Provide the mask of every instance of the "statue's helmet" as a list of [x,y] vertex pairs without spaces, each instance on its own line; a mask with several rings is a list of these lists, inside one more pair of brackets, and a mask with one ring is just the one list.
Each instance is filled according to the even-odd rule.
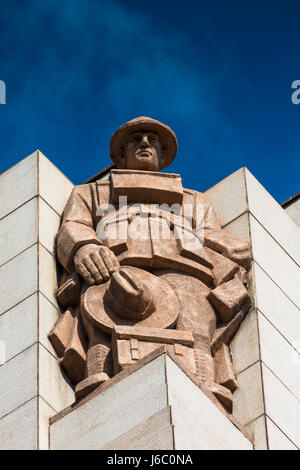
[[110,143],[110,156],[115,165],[119,168],[124,168],[124,159],[122,158],[124,150],[124,147],[128,138],[132,133],[140,131],[147,131],[156,133],[165,152],[165,159],[160,165],[160,170],[170,165],[176,156],[178,145],[176,136],[170,127],[152,118],[141,116],[133,119],[119,127],[115,133],[112,136]]

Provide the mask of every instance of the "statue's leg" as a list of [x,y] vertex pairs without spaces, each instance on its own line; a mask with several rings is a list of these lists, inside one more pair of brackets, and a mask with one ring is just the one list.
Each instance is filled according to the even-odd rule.
[[113,373],[113,368],[111,346],[111,337],[95,326],[83,313],[82,316],[83,323],[88,337],[88,345],[86,369],[86,378],[76,386],[75,391],[76,399],[82,398],[104,382],[108,380]]
[[196,370],[196,374],[201,384],[205,386],[212,391],[221,403],[229,410],[232,408],[232,395],[230,391],[224,387],[216,383],[215,372],[215,365],[211,350],[211,341],[216,328],[216,314],[213,308],[207,299],[207,296],[210,290],[202,281],[189,275],[182,273],[173,271],[157,271],[155,274],[162,277],[172,288],[176,294],[180,303],[180,313],[178,319],[176,328],[179,330],[192,331],[194,338],[194,353]]
[[112,364],[111,341],[111,337],[106,334],[99,329],[95,327],[93,333],[89,339],[89,345],[87,355],[86,373],[86,377],[89,377],[95,374],[104,373],[109,377],[112,373]]
[[198,295],[190,294],[178,289],[176,293],[180,302],[181,308],[177,324],[177,329],[181,330],[192,331],[194,338],[194,351],[196,370],[196,374],[202,384],[209,384],[215,382],[215,369],[214,362],[211,351],[211,339],[216,327],[216,317],[213,309],[204,295]]
[[211,353],[211,340],[216,328],[216,316],[214,310],[206,298],[210,290],[202,281],[189,275],[180,272],[172,271],[158,271],[154,273],[163,278],[172,288],[176,294],[180,303],[180,313],[178,319],[176,328],[180,330],[191,331],[194,337],[194,350],[197,375],[202,383],[207,383],[214,382],[214,362]]

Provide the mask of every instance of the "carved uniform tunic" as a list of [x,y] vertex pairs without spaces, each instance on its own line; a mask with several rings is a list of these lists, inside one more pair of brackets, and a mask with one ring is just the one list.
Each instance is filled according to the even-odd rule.
[[[167,195],[163,194],[154,185],[152,194],[158,192],[156,197],[152,195],[152,201],[149,201],[149,186],[147,192],[140,192],[134,197],[128,198],[129,203],[158,204],[176,204],[180,201],[180,205],[192,207],[192,213],[197,205],[202,208],[203,216],[203,222],[197,227],[198,233],[204,228],[204,244],[206,250],[194,253],[187,253],[184,246],[178,248],[166,245],[152,246],[152,252],[144,256],[144,268],[151,268],[162,267],[161,263],[157,260],[160,254],[158,249],[162,249],[161,258],[167,258],[171,263],[175,258],[178,264],[172,264],[181,271],[189,273],[203,279],[210,285],[219,284],[224,281],[218,272],[217,262],[211,250],[247,269],[250,259],[249,245],[246,241],[237,236],[222,230],[207,196],[196,191],[181,188],[182,194],[180,200],[175,190],[173,201],[170,189]],[[57,247],[58,258],[67,271],[71,272],[73,268],[73,259],[77,249],[83,245],[92,243],[101,245],[105,243],[119,256],[121,263],[135,264],[129,260],[134,257],[134,253],[124,255],[124,252],[132,251],[132,246],[122,247],[122,243],[114,240],[100,240],[96,233],[97,225],[104,216],[97,215],[97,209],[108,204],[116,205],[114,201],[116,189],[110,181],[100,181],[74,188],[65,209],[62,226],[58,234]],[[139,171],[135,172],[131,169],[130,174],[139,173],[138,178],[145,178],[144,182],[147,186],[149,176],[156,175],[163,179],[169,176],[180,178],[176,175],[171,175],[160,173]],[[129,170],[112,170],[112,181],[116,174],[129,173]],[[230,271],[230,263],[226,266]],[[122,196],[121,190],[117,194]],[[194,227],[193,220],[190,225]],[[142,252],[139,257],[142,259]],[[132,243],[135,247],[137,243]]]

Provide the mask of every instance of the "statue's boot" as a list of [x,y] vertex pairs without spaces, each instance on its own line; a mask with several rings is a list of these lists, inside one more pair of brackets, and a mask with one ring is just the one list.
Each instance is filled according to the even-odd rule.
[[76,385],[75,390],[75,396],[76,400],[79,400],[83,398],[103,383],[107,381],[110,377],[105,373],[97,373],[88,377]]
[[212,384],[205,384],[205,386],[208,390],[214,394],[214,395],[223,406],[229,413],[232,413],[233,407],[233,403],[232,392],[227,388],[219,384],[215,383],[210,383]]
[[[112,276],[109,282],[109,288],[105,293],[105,297],[106,301],[109,305],[121,318],[135,320],[141,320],[148,317],[154,311],[154,306],[151,293],[146,285],[138,279],[133,279],[124,269],[119,272],[115,272]],[[81,399],[110,378],[113,374],[112,356],[111,349],[111,339],[110,335],[104,332],[93,323],[83,314],[83,320],[89,339],[89,343],[87,355],[86,374],[86,378],[75,386],[75,395],[77,400]]]
[[111,341],[110,336],[106,334],[86,319],[84,318],[84,323],[89,339],[89,345],[87,353],[86,374],[86,378],[75,386],[75,396],[77,400],[81,399],[87,395],[93,390],[109,379],[113,372],[111,348]]
[[207,389],[215,395],[215,396],[228,412],[232,413],[232,392],[227,388],[215,382],[215,367],[214,360],[211,353],[210,340],[207,338],[202,337],[196,334],[194,334],[196,346],[194,350],[195,359],[196,365],[196,375],[203,387]]

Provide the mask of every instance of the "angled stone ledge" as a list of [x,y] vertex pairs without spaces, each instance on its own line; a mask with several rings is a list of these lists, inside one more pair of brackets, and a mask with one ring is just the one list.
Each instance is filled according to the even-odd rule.
[[0,175],[0,193],[1,199],[0,220],[36,196],[40,196],[61,216],[73,186],[71,182],[57,167],[38,150],[37,150]]
[[[119,374],[80,402],[51,418],[50,433],[50,449],[131,449],[132,438],[139,430],[143,430],[143,439],[140,439],[138,449],[171,449],[182,450],[186,449],[211,450],[252,450],[251,435],[220,408],[217,400],[202,391],[191,378],[191,374],[163,348],[159,348],[143,360]],[[164,440],[160,439],[162,429],[164,429]],[[145,438],[149,432],[149,439]]]

